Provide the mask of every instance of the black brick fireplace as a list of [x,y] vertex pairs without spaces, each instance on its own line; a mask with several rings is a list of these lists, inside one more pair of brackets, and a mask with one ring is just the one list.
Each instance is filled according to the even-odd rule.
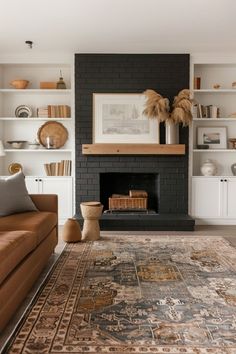
[[[180,90],[189,86],[189,55],[183,54],[75,54],[75,86],[76,138],[76,216],[82,221],[79,205],[83,201],[101,200],[107,208],[107,198],[112,191],[113,177],[118,174],[125,176],[130,179],[137,180],[133,175],[151,178],[155,192],[148,191],[151,196],[151,209],[156,210],[155,214],[131,213],[103,214],[100,223],[101,229],[106,230],[194,230],[194,220],[188,216],[188,128],[180,128],[180,143],[185,144],[187,153],[181,156],[169,155],[127,155],[123,156],[119,155],[109,156],[100,155],[92,156],[82,155],[82,144],[92,144],[92,131],[93,93],[142,93],[145,89],[150,88],[155,90],[171,100]],[[161,143],[164,143],[164,126],[161,126]],[[127,193],[120,189],[119,183],[117,183],[116,193]],[[142,185],[136,184],[134,189],[145,189]],[[146,188],[152,187],[150,183]]]

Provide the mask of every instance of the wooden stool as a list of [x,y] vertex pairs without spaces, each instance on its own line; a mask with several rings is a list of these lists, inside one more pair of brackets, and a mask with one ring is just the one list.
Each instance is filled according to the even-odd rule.
[[72,242],[76,242],[81,241],[81,237],[82,237],[79,223],[78,223],[77,219],[73,218],[69,218],[66,222],[63,227],[63,232],[62,236],[64,241],[69,243]]
[[80,205],[81,211],[82,217],[83,215],[84,221],[82,235],[82,240],[98,240],[100,237],[100,230],[99,223],[98,221],[102,213],[103,205],[99,202],[82,202]]

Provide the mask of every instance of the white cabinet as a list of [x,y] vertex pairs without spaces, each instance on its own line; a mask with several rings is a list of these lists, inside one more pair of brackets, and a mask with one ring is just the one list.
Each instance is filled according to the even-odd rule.
[[209,220],[212,219],[224,219],[232,224],[236,223],[236,177],[192,177],[192,216],[196,218]]
[[[202,62],[199,58],[195,61],[193,57],[192,73],[194,77],[201,77],[201,84],[200,89],[193,89],[194,99],[197,104],[206,107],[206,115],[202,117],[194,117],[192,127],[190,131],[190,191],[191,199],[190,201],[191,215],[199,220],[200,223],[236,224],[236,206],[235,199],[236,195],[235,184],[235,178],[232,173],[230,166],[236,162],[236,151],[228,140],[236,138],[236,106],[236,90],[232,85],[236,77],[236,63],[228,62],[229,63],[218,62],[220,63]],[[201,167],[207,159],[213,161],[217,168],[216,176],[204,177],[201,173]],[[209,114],[212,110],[212,106],[219,108],[219,118],[212,118]],[[208,149],[199,149],[200,137],[206,136],[206,141],[202,144],[208,144]],[[226,138],[219,132],[223,127],[226,132]],[[214,137],[219,146],[211,144],[211,136],[215,144]],[[226,145],[222,147],[221,142],[226,139]],[[210,127],[213,135],[208,137],[209,132]],[[205,128],[207,134],[201,135]],[[218,88],[214,88],[216,84],[221,86]]]
[[199,218],[214,218],[219,217],[221,213],[220,211],[221,199],[220,186],[219,179],[210,177],[200,178],[192,177],[192,216]]
[[72,217],[73,212],[72,207],[73,203],[72,200],[73,196],[72,189],[72,177],[41,177],[27,177],[25,178],[27,189],[30,194],[58,194],[58,202],[59,224],[63,224],[67,218]]

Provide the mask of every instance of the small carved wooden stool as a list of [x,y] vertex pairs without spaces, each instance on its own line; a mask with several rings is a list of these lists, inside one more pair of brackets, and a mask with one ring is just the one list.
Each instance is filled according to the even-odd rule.
[[89,240],[93,240],[91,241],[98,240],[100,237],[100,230],[99,221],[98,221],[102,213],[103,205],[99,202],[82,202],[80,205],[81,211],[82,217],[83,215],[84,221],[82,235],[82,240],[86,241]]

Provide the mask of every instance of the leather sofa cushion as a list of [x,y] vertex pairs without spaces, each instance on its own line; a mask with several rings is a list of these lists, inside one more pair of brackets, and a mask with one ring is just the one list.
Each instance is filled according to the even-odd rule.
[[13,231],[9,232],[0,232],[0,285],[8,275],[29,253],[35,249],[36,245],[36,236],[34,233],[27,231]]
[[43,241],[57,224],[57,216],[55,213],[47,212],[35,212],[29,212],[16,214],[3,217],[0,218],[0,231],[4,231],[25,230],[30,231],[36,233],[36,239],[37,245]]

